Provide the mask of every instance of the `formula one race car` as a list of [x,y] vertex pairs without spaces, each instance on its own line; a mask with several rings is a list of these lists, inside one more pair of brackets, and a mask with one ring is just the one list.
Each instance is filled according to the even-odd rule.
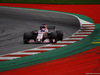
[[33,41],[37,43],[42,43],[43,42],[47,39],[48,39],[50,43],[57,43],[57,41],[62,40],[63,40],[63,32],[59,30],[56,30],[56,26],[49,26],[45,27],[44,25],[42,26],[40,26],[40,30],[35,30],[30,32],[24,33],[23,38],[24,45],[25,44],[29,44],[30,39],[31,40],[35,40]]

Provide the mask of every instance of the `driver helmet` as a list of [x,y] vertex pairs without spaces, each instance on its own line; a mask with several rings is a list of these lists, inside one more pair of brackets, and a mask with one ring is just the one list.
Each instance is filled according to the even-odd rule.
[[44,27],[47,28],[47,24],[43,24]]
[[45,32],[45,29],[42,29],[41,32]]
[[45,28],[45,26],[42,26],[42,28]]

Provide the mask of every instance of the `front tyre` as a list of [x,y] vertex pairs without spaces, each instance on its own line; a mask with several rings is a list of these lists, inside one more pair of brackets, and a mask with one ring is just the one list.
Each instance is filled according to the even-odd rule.
[[29,44],[29,41],[30,37],[29,33],[24,33],[23,38],[24,45],[25,44]]
[[30,40],[26,39],[23,39],[24,44],[29,44],[28,40],[29,41]]

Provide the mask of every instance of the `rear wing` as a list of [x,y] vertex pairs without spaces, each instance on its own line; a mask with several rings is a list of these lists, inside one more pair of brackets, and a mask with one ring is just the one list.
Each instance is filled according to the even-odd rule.
[[[56,28],[56,26],[47,26],[47,29],[51,30],[55,30]],[[40,30],[41,29],[45,26],[40,26]]]
[[56,28],[56,26],[47,26],[47,29],[51,30],[55,30]]

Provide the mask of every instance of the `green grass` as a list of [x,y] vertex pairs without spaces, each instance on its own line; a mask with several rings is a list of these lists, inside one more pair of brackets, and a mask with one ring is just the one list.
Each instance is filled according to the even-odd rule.
[[36,4],[100,4],[100,0],[0,0],[0,3],[23,3]]

